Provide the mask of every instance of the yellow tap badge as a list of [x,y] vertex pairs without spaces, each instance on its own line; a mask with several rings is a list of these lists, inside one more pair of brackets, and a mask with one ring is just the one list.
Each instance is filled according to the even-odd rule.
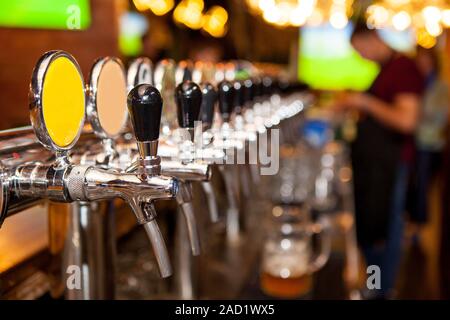
[[61,148],[67,147],[74,142],[77,138],[83,124],[85,111],[85,101],[84,86],[82,76],[76,65],[67,57],[63,56],[59,56],[53,60],[49,64],[43,80],[42,95],[42,111],[44,124],[51,139],[55,145]]

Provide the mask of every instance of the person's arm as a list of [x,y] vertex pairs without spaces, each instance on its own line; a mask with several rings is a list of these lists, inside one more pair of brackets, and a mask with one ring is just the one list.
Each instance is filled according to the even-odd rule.
[[381,100],[369,95],[366,96],[364,105],[361,106],[364,111],[371,115],[381,123],[393,129],[406,134],[412,133],[415,131],[419,117],[420,99],[418,95],[409,93],[403,93],[397,95],[391,105]]

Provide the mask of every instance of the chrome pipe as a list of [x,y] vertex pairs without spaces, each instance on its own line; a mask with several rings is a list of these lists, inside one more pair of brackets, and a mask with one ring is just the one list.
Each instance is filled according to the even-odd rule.
[[236,191],[235,184],[235,176],[231,168],[226,167],[221,165],[219,168],[223,175],[228,203],[228,206],[226,216],[226,232],[228,241],[234,243],[238,241],[240,237],[240,227],[239,214],[238,195]]
[[208,204],[208,208],[210,216],[210,220],[214,223],[219,221],[219,211],[218,209],[216,196],[211,182],[207,181],[202,181],[201,184],[203,190],[206,196]]
[[106,276],[103,272],[107,270],[105,264],[107,258],[104,249],[104,233],[103,222],[104,218],[103,213],[98,209],[99,203],[73,202],[71,208],[68,233],[71,236],[66,239],[64,250],[63,267],[64,281],[66,284],[72,274],[68,272],[72,266],[78,266],[81,270],[81,288],[67,288],[65,296],[68,299],[75,300],[102,299],[115,298],[107,295]]

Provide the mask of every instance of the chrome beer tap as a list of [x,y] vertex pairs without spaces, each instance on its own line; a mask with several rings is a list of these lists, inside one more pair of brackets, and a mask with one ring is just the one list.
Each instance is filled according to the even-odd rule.
[[[193,119],[197,119],[202,96],[198,97],[199,92],[193,92],[193,96],[182,93],[178,102],[174,99],[178,91],[169,93],[173,86],[175,79],[175,72],[173,60],[163,60],[155,67],[155,83],[163,90],[162,94],[168,99],[164,102],[163,115],[163,119],[166,126],[163,130],[166,130],[159,153],[162,159],[161,164],[162,173],[167,175],[176,177],[181,181],[179,194],[176,199],[187,224],[187,234],[190,241],[192,254],[196,256],[200,254],[200,242],[198,234],[197,227],[191,201],[192,199],[191,182],[196,181],[203,183],[207,183],[211,176],[211,172],[210,165],[196,159],[196,154],[191,152],[189,148],[189,142],[181,139],[177,134],[179,131],[176,127],[174,116],[170,112],[174,105],[177,111],[176,115],[180,113],[180,108],[184,108],[184,113],[177,117],[181,127],[185,129],[183,117],[189,117],[190,127],[187,131],[193,132]],[[210,210],[212,222],[217,220],[215,206]],[[177,74],[179,79],[184,78],[183,73],[178,70]],[[189,67],[189,63],[182,63],[184,69]],[[139,68],[130,71],[128,72],[139,73]],[[193,99],[196,93],[197,100]],[[189,78],[189,74],[184,76]],[[183,149],[187,146],[187,150]]]
[[246,161],[249,156],[249,145],[255,141],[254,133],[250,131],[246,131],[245,122],[243,115],[245,104],[245,89],[243,81],[235,80],[233,86],[235,92],[234,99],[234,111],[235,115],[233,125],[234,123],[234,139],[238,142],[237,145],[238,149],[237,160],[238,167],[243,196],[247,199],[251,193],[251,189],[249,173],[250,169],[250,163]]
[[225,164],[218,167],[222,173],[224,178],[229,208],[228,206],[226,217],[226,227],[227,239],[232,243],[239,241],[241,225],[239,214],[239,179],[237,166],[230,164],[235,164],[235,158],[236,142],[233,138],[233,129],[230,122],[234,107],[234,88],[232,83],[226,80],[219,83],[218,88],[218,95],[219,107],[222,123],[218,132],[216,132],[214,143],[215,147],[225,151]]
[[[176,192],[172,193],[172,198],[178,194],[178,181],[173,178],[168,178],[164,176],[160,176],[161,172],[161,158],[157,155],[162,107],[162,99],[158,90],[153,86],[146,84],[141,84],[132,89],[128,95],[127,102],[129,112],[137,144],[139,155],[138,160],[125,171],[129,174],[134,175],[139,177],[150,185],[152,185],[152,180],[163,180],[171,181],[175,186]],[[163,239],[156,223],[148,223],[147,220],[154,221],[156,214],[152,202],[152,198],[144,194],[141,199],[138,194],[136,198],[142,202],[138,203],[143,207],[145,215],[137,220],[139,223],[143,224],[154,248],[162,276],[165,277],[171,275],[171,269],[167,251],[165,247]]]
[[163,113],[161,123],[162,126],[161,131],[161,145],[159,151],[163,157],[167,154],[173,155],[174,150],[170,144],[171,134],[176,122],[176,108],[174,96],[175,86],[176,88],[175,75],[175,69],[176,65],[174,61],[170,59],[165,59],[158,62],[155,66],[153,76],[154,85],[161,93],[163,100]]
[[[177,201],[185,217],[188,234],[191,241],[191,247],[193,255],[198,255],[200,252],[200,243],[192,205],[192,181],[206,181],[210,179],[210,167],[206,163],[207,174],[198,176],[192,171],[182,166],[191,163],[195,163],[196,157],[196,153],[194,141],[194,123],[198,120],[200,111],[202,96],[200,88],[194,83],[190,81],[184,81],[178,85],[175,91],[175,96],[177,107],[177,116],[179,125],[181,129],[174,132],[174,141],[178,148],[178,156],[177,160],[180,165],[172,167],[171,174],[173,174],[181,179],[180,188],[181,191],[177,197]],[[184,171],[187,175],[179,174]]]
[[[155,84],[164,90],[163,94],[167,97],[167,101],[164,101],[163,118],[166,124],[166,132],[162,147],[160,149],[160,154],[163,159],[162,164],[163,173],[174,176],[184,181],[196,181],[201,182],[201,185],[208,199],[208,207],[211,221],[215,223],[218,219],[218,212],[214,193],[209,181],[211,177],[211,167],[208,163],[197,158],[197,151],[192,153],[189,152],[189,139],[179,140],[176,139],[178,130],[176,122],[186,131],[178,116],[182,101],[175,102],[176,93],[177,89],[173,89],[176,82],[179,86],[184,81],[191,80],[193,72],[193,65],[188,61],[182,61],[175,67],[173,60],[161,60],[155,69]],[[191,103],[199,104],[202,96],[197,102],[192,101],[182,102],[189,105],[188,109],[192,111],[196,110],[195,120],[198,120],[198,109],[201,105],[195,106]],[[189,134],[193,134],[193,122],[188,130]],[[186,199],[189,199],[189,193],[186,193]],[[182,150],[188,145],[188,150]],[[186,97],[181,100],[188,98]]]
[[136,86],[140,84],[147,84],[154,85],[154,79],[153,77],[154,73],[154,69],[152,61],[146,57],[140,57],[133,60],[128,67],[127,78],[128,92]]
[[[146,231],[153,248],[162,277],[169,277],[172,271],[167,250],[156,220],[156,214],[152,202],[159,199],[170,199],[176,196],[178,189],[178,180],[160,175],[159,159],[156,155],[162,101],[157,90],[143,90],[139,87],[134,90],[129,98],[131,113],[139,146],[144,152],[134,173],[125,173],[90,165],[80,165],[72,163],[68,154],[79,138],[84,120],[85,110],[84,84],[78,64],[70,54],[62,51],[51,51],[42,56],[33,72],[30,95],[30,106],[31,120],[36,136],[42,145],[55,153],[55,159],[42,162],[23,163],[8,169],[2,178],[2,184],[7,192],[7,201],[15,203],[32,199],[46,199],[59,202],[90,201],[106,200],[120,198],[129,204],[133,211],[139,224],[143,226]],[[143,116],[150,120],[142,121],[136,118]]]
[[253,105],[255,92],[254,91],[254,84],[251,78],[247,78],[247,79],[243,81],[243,94],[244,106],[242,111],[242,115],[244,131],[247,135],[248,144],[249,148],[253,148],[254,157],[249,156],[249,167],[252,183],[257,186],[260,182],[259,169],[259,165],[257,157],[256,158],[258,143],[258,131],[256,126],[254,122],[254,116]]
[[[202,149],[200,150],[201,154],[201,158],[209,163],[213,164],[218,160],[222,160],[225,154],[220,150],[213,147],[214,134],[212,130],[212,126],[217,102],[217,92],[214,86],[208,82],[200,83],[202,94],[202,101],[200,111],[200,118],[202,125]],[[216,197],[213,187],[210,181],[204,181],[200,183],[207,197],[211,221],[216,223],[219,219],[219,214]]]
[[[113,201],[93,202],[77,201],[72,204],[67,239],[64,250],[63,271],[71,265],[83,265],[82,272],[83,281],[85,284],[81,290],[66,290],[66,299],[113,299],[115,295],[116,243],[117,242],[115,205]],[[87,104],[86,111],[87,117],[94,133],[101,143],[86,146],[86,151],[82,150],[72,153],[70,157],[72,162],[85,166],[90,165],[105,169],[115,169],[119,167],[120,158],[116,148],[115,139],[121,134],[127,123],[128,113],[126,106],[127,87],[124,69],[120,59],[112,57],[105,57],[97,60],[91,69],[87,91]],[[72,241],[75,237],[78,241]]]
[[[175,98],[177,106],[177,117],[180,128],[174,131],[173,139],[178,148],[178,154],[177,161],[182,165],[201,163],[197,159],[196,147],[194,137],[194,127],[195,123],[199,118],[202,96],[201,90],[196,84],[188,80],[186,80],[177,86],[175,93]],[[194,299],[198,294],[197,268],[195,267],[198,260],[191,258],[189,252],[188,247],[183,239],[186,233],[194,235],[188,223],[184,224],[181,219],[177,222],[176,235],[176,257],[175,257],[177,272],[176,278],[177,292],[182,299]],[[176,198],[184,216],[188,214],[194,219],[194,210],[192,200],[193,181],[207,182],[201,175],[196,178],[193,175],[189,180],[181,179],[180,188],[184,192]],[[208,171],[210,171],[210,165],[207,165]],[[207,176],[209,181],[210,175]]]

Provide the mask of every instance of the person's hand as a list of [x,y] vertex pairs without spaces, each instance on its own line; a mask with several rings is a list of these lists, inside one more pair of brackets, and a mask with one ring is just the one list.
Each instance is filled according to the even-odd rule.
[[370,97],[367,93],[353,92],[345,92],[340,95],[337,99],[333,108],[337,111],[367,111],[369,104]]

